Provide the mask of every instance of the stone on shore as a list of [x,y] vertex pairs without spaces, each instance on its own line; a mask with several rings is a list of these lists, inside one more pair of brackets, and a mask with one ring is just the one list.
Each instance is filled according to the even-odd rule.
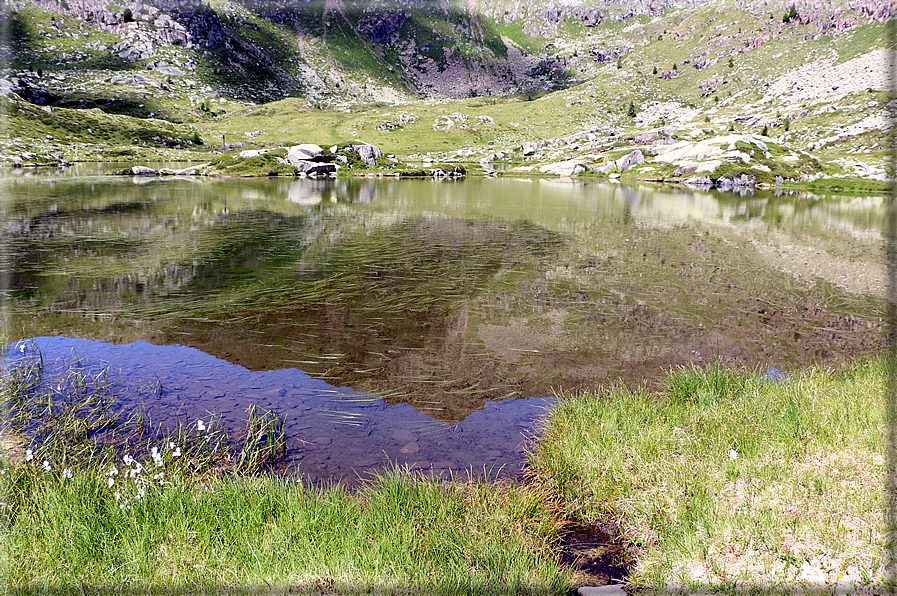
[[151,168],[143,166],[136,165],[131,168],[132,174],[140,176],[154,176],[158,175],[157,171]]
[[539,168],[540,172],[558,175],[558,176],[569,177],[573,176],[585,170],[585,166],[582,160],[575,159],[544,165]]

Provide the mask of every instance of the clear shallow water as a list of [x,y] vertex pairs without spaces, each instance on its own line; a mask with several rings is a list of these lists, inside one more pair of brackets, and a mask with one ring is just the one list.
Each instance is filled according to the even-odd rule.
[[124,345],[62,337],[39,337],[11,345],[10,354],[41,352],[50,378],[69,369],[76,361],[84,363],[89,374],[105,371],[115,386],[125,412],[139,407],[153,424],[172,429],[179,421],[194,424],[198,419],[209,423],[212,415],[225,423],[232,437],[240,432],[250,406],[276,411],[284,416],[284,429],[290,443],[285,471],[313,479],[337,479],[349,484],[385,466],[400,465],[446,477],[489,474],[494,477],[517,474],[524,445],[552,401],[544,399],[513,399],[500,403],[489,403],[462,421],[451,423],[437,421],[404,404],[388,405],[378,396],[328,384],[294,368],[271,371],[251,371],[185,346],[158,346],[139,341]]
[[1,177],[4,313],[9,340],[33,339],[55,361],[76,348],[84,357],[111,364],[127,382],[157,377],[165,390],[147,412],[160,421],[218,413],[236,428],[249,403],[287,413],[289,440],[298,445],[290,465],[308,475],[341,477],[391,461],[446,471],[520,468],[520,444],[555,389],[589,389],[613,382],[656,383],[669,368],[722,361],[728,365],[787,370],[874,353],[884,345],[883,198],[758,194],[745,197],[670,189],[528,179],[476,179],[452,181],[116,178],[76,169]]

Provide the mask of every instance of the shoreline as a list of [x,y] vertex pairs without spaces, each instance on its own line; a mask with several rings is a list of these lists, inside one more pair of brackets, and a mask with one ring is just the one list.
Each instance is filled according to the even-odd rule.
[[[808,192],[823,191],[838,194],[892,194],[895,182],[855,177],[824,177],[810,181],[786,182],[775,184],[761,182],[749,185],[694,184],[681,179],[668,179],[628,177],[624,179],[607,176],[584,175],[562,176],[541,173],[509,171],[485,171],[481,173],[471,173],[461,166],[465,173],[456,173],[457,165],[453,165],[453,170],[446,172],[440,168],[427,168],[397,172],[383,171],[330,174],[325,176],[294,174],[287,175],[263,173],[236,175],[197,173],[162,169],[156,170],[142,166],[133,166],[131,170],[138,168],[146,171],[138,172],[124,170],[110,173],[115,176],[154,177],[193,177],[222,179],[235,178],[291,178],[295,179],[350,178],[384,178],[407,179],[424,178],[441,179],[445,178],[454,179],[467,177],[482,178],[500,178],[506,176],[524,177],[538,179],[604,182],[614,184],[636,183],[640,184],[671,185],[692,190],[715,191],[735,193],[758,190],[804,191]],[[10,169],[66,168],[79,164],[103,164],[128,163],[134,160],[113,161],[109,160],[85,160],[72,162],[0,164],[0,169]],[[186,169],[194,169],[209,165],[206,163]],[[190,159],[172,160],[167,161],[200,161]]]

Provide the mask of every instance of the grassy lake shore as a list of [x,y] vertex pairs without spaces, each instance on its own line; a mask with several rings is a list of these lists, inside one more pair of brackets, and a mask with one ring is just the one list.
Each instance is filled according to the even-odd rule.
[[[42,444],[4,441],[2,488],[4,589],[12,593],[148,591],[305,593],[566,594],[577,585],[572,571],[559,563],[558,541],[571,527],[595,524],[616,527],[631,570],[630,587],[646,590],[757,590],[783,593],[798,589],[878,592],[886,587],[884,460],[886,360],[881,358],[834,370],[815,367],[787,378],[714,368],[671,371],[662,392],[616,389],[562,397],[530,448],[527,483],[482,480],[441,483],[402,469],[383,472],[352,493],[338,485],[315,487],[261,473],[244,473],[189,445],[210,435],[205,423],[193,421],[179,435],[132,443],[130,449],[77,449],[45,437]],[[31,391],[27,403],[40,403],[47,394],[7,370],[2,388],[6,402],[16,399],[14,392]]]

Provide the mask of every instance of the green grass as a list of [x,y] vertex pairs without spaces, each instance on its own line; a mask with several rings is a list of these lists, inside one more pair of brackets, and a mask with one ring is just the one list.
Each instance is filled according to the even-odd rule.
[[443,485],[403,471],[387,472],[369,481],[359,493],[349,493],[337,487],[313,488],[294,481],[268,478],[248,479],[168,480],[162,485],[139,478],[108,487],[102,474],[77,473],[71,478],[33,466],[22,466],[8,473],[7,525],[4,531],[5,588],[15,590],[70,589],[140,591],[171,588],[208,590],[261,587],[292,593],[343,593],[562,594],[571,587],[565,571],[556,563],[546,545],[557,536],[558,517],[536,491],[515,486],[479,483]]
[[805,182],[793,184],[789,183],[788,188],[795,187],[802,189],[844,193],[863,192],[872,192],[877,194],[893,192],[894,188],[894,184],[889,182],[850,177],[843,178],[829,178],[819,179],[809,182]]
[[534,481],[552,492],[570,516],[584,520],[615,519],[634,559],[632,583],[648,587],[721,588],[776,586],[780,589],[841,584],[882,586],[886,556],[883,513],[884,425],[885,360],[881,359],[857,364],[842,370],[811,369],[774,383],[755,374],[715,368],[671,371],[663,391],[655,393],[614,388],[598,394],[564,395],[546,423],[530,460]]

